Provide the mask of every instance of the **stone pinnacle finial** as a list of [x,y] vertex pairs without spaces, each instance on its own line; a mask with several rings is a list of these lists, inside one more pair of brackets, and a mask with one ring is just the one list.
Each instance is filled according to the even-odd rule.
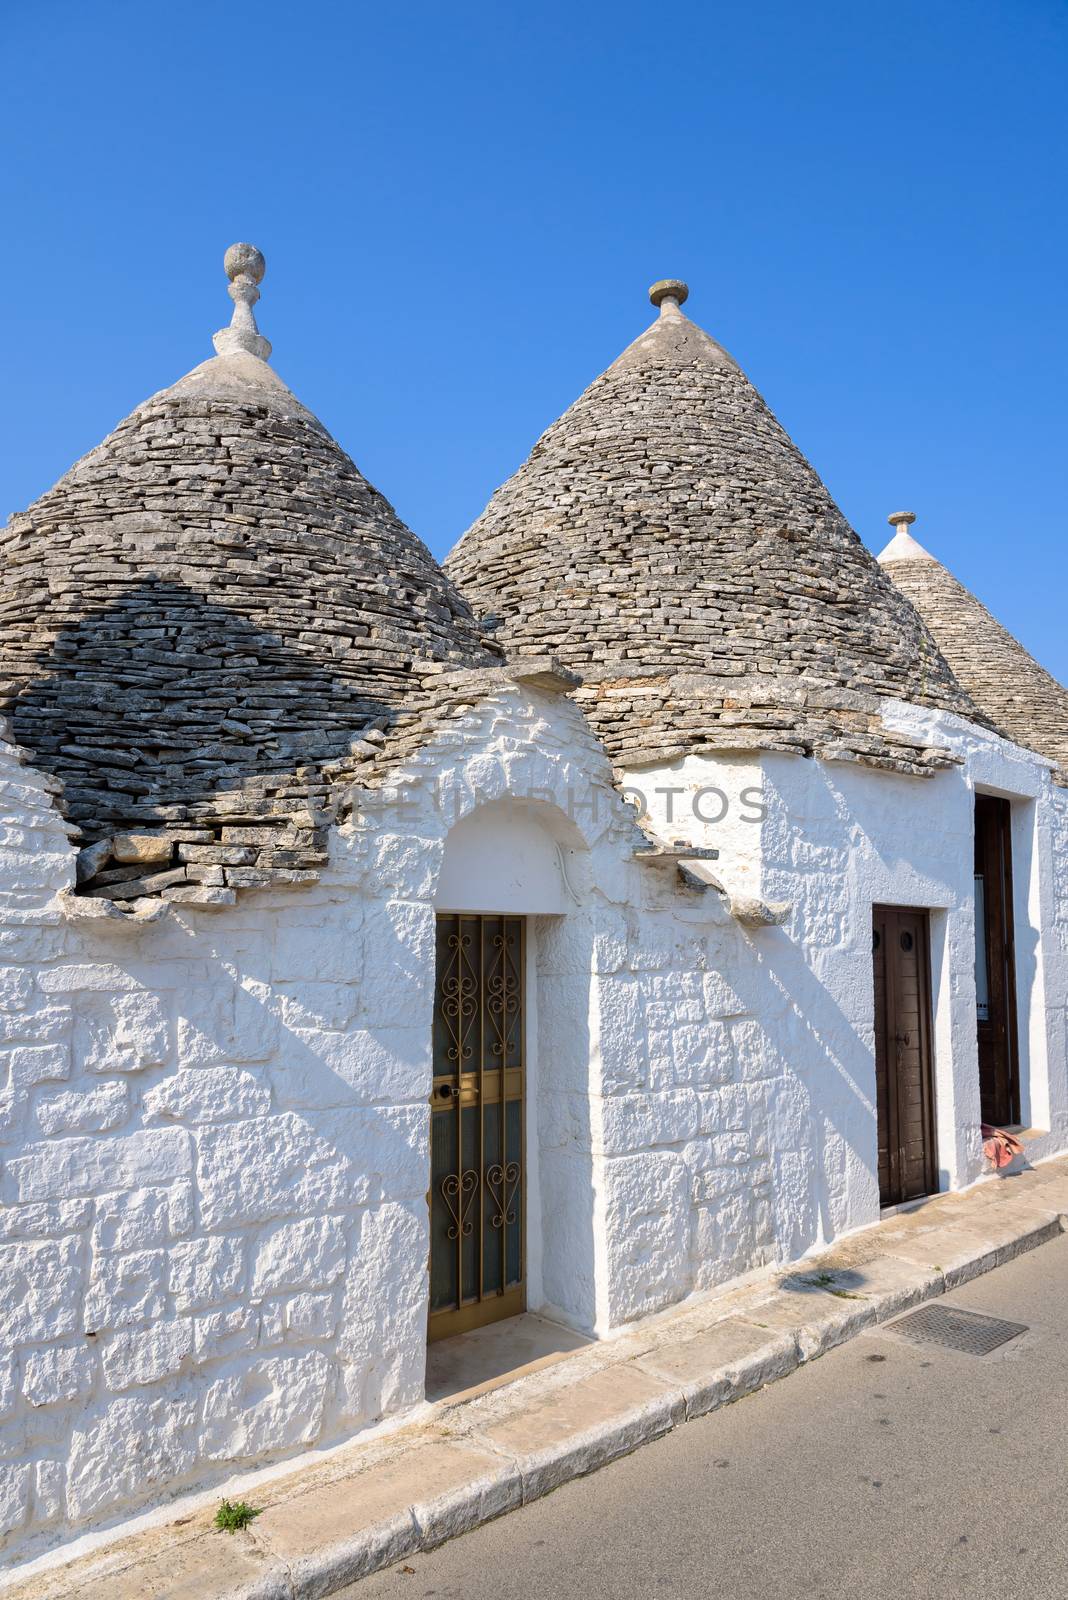
[[677,311],[688,297],[689,292],[687,284],[680,280],[660,280],[652,285],[649,290],[649,298],[653,305],[660,308],[662,316],[667,309]]
[[907,511],[891,513],[887,519],[888,523],[895,528],[894,537],[878,557],[880,564],[889,565],[898,562],[925,560],[930,562],[935,560],[926,549],[916,541],[908,530],[917,519],[915,513]]
[[244,351],[265,361],[271,356],[272,344],[259,333],[252,308],[260,297],[258,286],[265,272],[265,258],[257,248],[247,243],[234,243],[224,254],[224,267],[230,282],[228,292],[235,305],[230,325],[215,334],[213,340],[216,352],[221,355]]

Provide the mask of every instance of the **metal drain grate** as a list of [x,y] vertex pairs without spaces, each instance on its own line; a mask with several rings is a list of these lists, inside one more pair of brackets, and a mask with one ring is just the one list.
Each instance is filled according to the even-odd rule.
[[889,1325],[891,1331],[916,1342],[931,1343],[962,1352],[983,1356],[1028,1330],[1028,1325],[1018,1324],[993,1317],[943,1306],[931,1305],[922,1308]]

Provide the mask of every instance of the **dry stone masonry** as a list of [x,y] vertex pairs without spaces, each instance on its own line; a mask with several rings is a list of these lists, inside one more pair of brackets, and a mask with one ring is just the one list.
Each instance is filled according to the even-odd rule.
[[888,582],[806,462],[733,359],[679,310],[687,286],[668,280],[650,290],[660,318],[544,433],[524,465],[496,494],[446,562],[446,569],[482,615],[499,619],[498,637],[508,648],[550,653],[584,676],[578,699],[618,767],[698,750],[782,749],[924,774],[941,759],[889,735],[879,717],[878,699],[889,695],[976,716],[923,623]]
[[0,686],[17,740],[62,786],[65,813],[80,831],[79,892],[121,907],[154,895],[176,902],[229,903],[240,888],[312,880],[324,860],[324,762],[381,751],[424,663],[485,664],[500,659],[428,552],[323,428],[265,364],[246,295],[256,286],[232,251],[227,258],[250,330],[235,326],[216,337],[223,352],[141,406],[3,534],[0,592]]

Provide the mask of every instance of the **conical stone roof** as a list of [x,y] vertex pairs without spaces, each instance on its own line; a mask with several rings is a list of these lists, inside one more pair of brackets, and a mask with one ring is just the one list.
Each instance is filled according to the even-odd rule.
[[665,282],[650,292],[660,316],[539,440],[525,464],[498,491],[446,561],[446,570],[480,615],[498,618],[496,637],[510,649],[552,654],[585,678],[578,697],[617,765],[666,758],[694,748],[774,748],[865,760],[911,770],[926,770],[937,758],[909,748],[881,727],[877,698],[891,696],[975,715],[918,615],[888,580],[835,505],[823,484],[730,355],[680,311],[686,285]]
[[889,520],[898,530],[879,558],[881,566],[921,615],[956,676],[999,733],[1014,742],[1059,763],[1059,781],[1068,783],[1068,690],[1034,660],[1029,653],[955,577],[906,530],[915,519],[912,513],[895,513]]
[[322,763],[384,742],[427,663],[484,664],[500,658],[431,554],[266,363],[270,348],[251,319],[263,258],[246,245],[227,252],[235,323],[216,337],[217,355],[140,406],[55,486],[0,533],[0,691],[17,740],[34,764],[60,780],[66,810],[86,843],[132,832],[165,833],[174,848],[123,846],[127,864],[103,848],[88,860],[90,890],[126,897],[142,892],[146,858],[176,899],[190,886],[235,887],[308,872],[324,859],[316,820]]

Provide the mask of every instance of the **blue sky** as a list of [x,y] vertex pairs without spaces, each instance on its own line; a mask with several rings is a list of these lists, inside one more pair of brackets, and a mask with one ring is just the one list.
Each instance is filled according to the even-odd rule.
[[7,380],[2,388],[3,514],[26,505],[136,404],[211,353],[210,334],[229,318],[221,253],[236,238],[256,242],[269,258],[259,316],[281,374],[440,557],[543,430],[651,319],[645,288],[663,275],[690,281],[688,312],[734,353],[871,547],[881,548],[890,510],[915,509],[917,534],[1060,678],[1068,680],[1065,460],[1068,8],[1063,0],[897,0],[891,3],[675,3],[363,4],[162,5],[6,0],[0,21],[5,67],[5,150],[0,175],[6,246],[0,258]]

